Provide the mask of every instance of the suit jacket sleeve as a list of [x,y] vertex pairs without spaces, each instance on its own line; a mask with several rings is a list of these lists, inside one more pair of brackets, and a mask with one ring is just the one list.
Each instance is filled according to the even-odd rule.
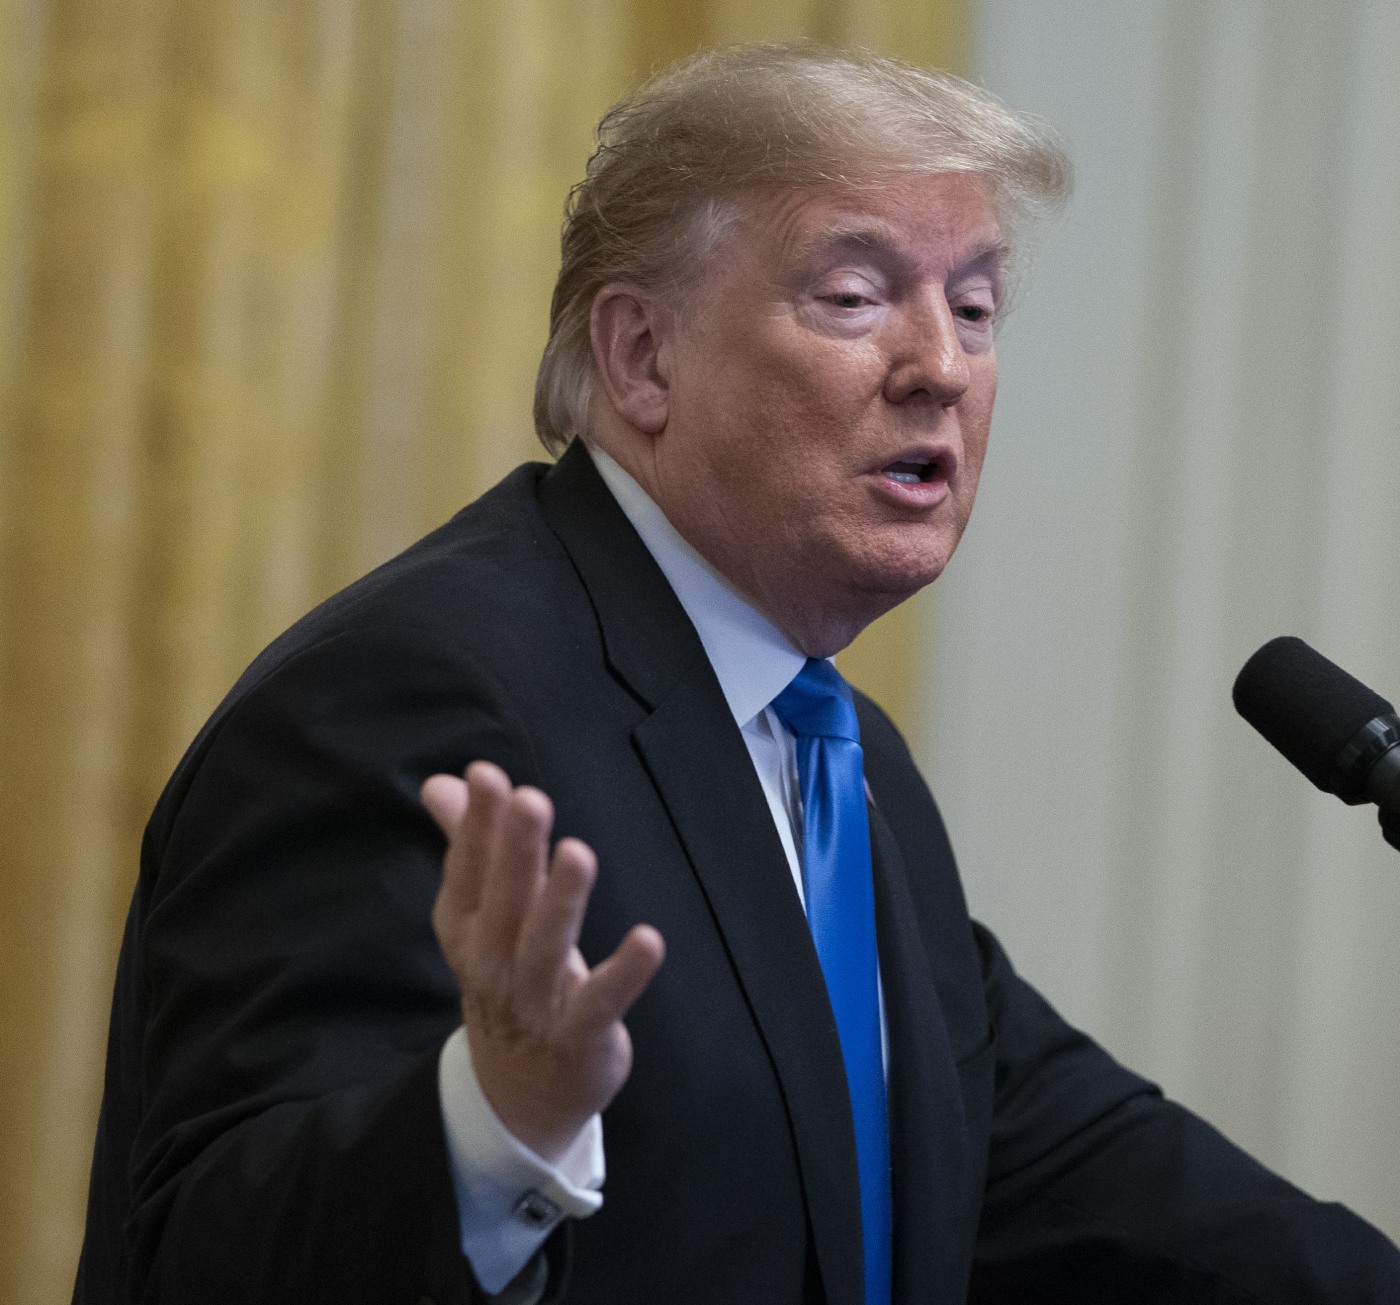
[[1059,1300],[1098,1305],[1130,1298],[1141,1305],[1192,1302],[1196,1305],[1375,1305],[1400,1299],[1400,1252],[1380,1233],[1340,1205],[1318,1202],[1270,1172],[1200,1119],[1143,1082],[1106,1106],[1103,1085],[1128,1076],[1096,1044],[1070,1028],[1014,973],[994,938],[979,929],[997,1041],[996,1097],[989,1174],[970,1297],[971,1305],[1018,1305]]
[[456,986],[430,931],[430,910],[439,879],[442,839],[418,802],[417,787],[428,774],[487,756],[522,783],[531,779],[531,752],[486,680],[453,648],[418,632],[343,630],[319,643],[256,663],[194,745],[158,806],[147,835],[114,1009],[111,1059],[93,1181],[93,1209],[77,1299],[110,1300],[118,1278],[128,1301],[467,1301],[477,1293],[460,1247],[435,1075],[439,1049],[460,1018]]
[[[1157,1087],[1120,1066],[1097,1044],[1065,1023],[1043,998],[1018,977],[994,936],[967,918],[955,875],[937,873],[953,860],[940,817],[892,724],[868,709],[861,731],[878,780],[876,794],[902,847],[918,917],[933,924],[957,918],[969,932],[976,959],[962,957],[963,941],[944,925],[925,944],[936,965],[941,1001],[956,1046],[971,1048],[990,1041],[993,1064],[985,1105],[969,1100],[969,1117],[987,1119],[985,1183],[968,1300],[974,1305],[1101,1305],[1131,1300],[1136,1305],[1379,1305],[1400,1300],[1400,1253],[1382,1234],[1339,1205],[1318,1202],[1268,1171],[1192,1113],[1163,1098]],[[975,990],[958,975],[980,973]]]

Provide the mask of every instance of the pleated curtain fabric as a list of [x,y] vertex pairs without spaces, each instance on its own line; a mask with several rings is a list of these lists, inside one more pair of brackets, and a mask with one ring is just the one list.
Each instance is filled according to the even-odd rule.
[[[543,343],[564,195],[581,173],[594,124],[611,100],[649,71],[707,43],[809,37],[965,70],[974,11],[959,0],[480,0],[320,0],[292,6],[273,0],[0,0],[0,831],[0,992],[0,1298],[15,1305],[55,1305],[69,1298],[81,1231],[113,968],[143,825],[161,783],[207,713],[257,648],[315,602],[442,520],[520,461],[541,456],[529,421],[533,373]],[[914,661],[904,613],[865,639],[845,664],[876,695],[897,702]]]

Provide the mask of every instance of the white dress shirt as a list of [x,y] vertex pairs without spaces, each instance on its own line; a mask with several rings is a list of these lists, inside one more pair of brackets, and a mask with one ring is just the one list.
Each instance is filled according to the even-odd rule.
[[[796,890],[805,907],[801,870],[802,817],[794,738],[769,705],[805,665],[806,657],[682,538],[642,488],[601,449],[589,448],[599,473],[666,577],[695,628],[752,759],[790,867]],[[443,1115],[458,1202],[462,1246],[483,1289],[498,1293],[522,1270],[563,1216],[583,1218],[600,1208],[605,1173],[600,1116],[594,1116],[556,1167],[549,1164],[506,1131],[475,1080],[464,1030],[459,1028],[447,1041],[440,1058],[439,1081]]]

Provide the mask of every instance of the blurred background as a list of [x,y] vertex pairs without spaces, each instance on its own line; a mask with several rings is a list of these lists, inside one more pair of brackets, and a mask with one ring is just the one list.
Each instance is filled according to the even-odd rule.
[[1079,167],[1077,197],[1043,245],[1000,344],[1004,385],[982,497],[963,553],[934,591],[877,625],[843,661],[849,674],[893,709],[936,785],[978,911],[1063,1011],[1295,1180],[1400,1234],[1400,870],[1366,813],[1317,794],[1232,715],[1228,687],[1243,658],[1274,633],[1297,632],[1393,699],[1400,679],[1400,8],[1384,0],[577,0],[0,0],[0,1290],[0,1300],[26,1305],[66,1301],[77,1258],[115,952],[147,812],[178,755],[249,657],[314,602],[409,542],[537,450],[528,415],[567,188],[581,175],[594,121],[616,96],[650,70],[708,43],[801,37],[862,46],[967,73],[1058,127]]
[[993,925],[1017,963],[1069,1017],[1274,1167],[1316,1194],[1345,1202],[1400,1240],[1400,855],[1382,841],[1373,807],[1351,809],[1314,789],[1233,713],[1229,688],[1246,657],[1273,635],[1297,634],[1392,701],[1400,703],[1400,6],[1389,0],[981,0],[975,42],[977,75],[992,91],[1056,124],[1077,164],[1077,193],[1063,221],[1046,234],[1022,299],[997,340],[1002,384],[977,510],[957,559],[934,588],[921,632],[912,738],[951,827],[974,912]]

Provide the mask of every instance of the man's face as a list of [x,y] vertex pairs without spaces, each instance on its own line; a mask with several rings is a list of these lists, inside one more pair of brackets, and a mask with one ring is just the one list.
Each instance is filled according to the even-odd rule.
[[679,531],[811,656],[833,652],[873,619],[939,576],[967,525],[985,452],[997,378],[992,336],[1004,252],[994,211],[977,178],[959,173],[898,177],[873,188],[834,188],[750,202],[685,301],[662,365],[670,380],[666,424],[653,446],[648,488]]

